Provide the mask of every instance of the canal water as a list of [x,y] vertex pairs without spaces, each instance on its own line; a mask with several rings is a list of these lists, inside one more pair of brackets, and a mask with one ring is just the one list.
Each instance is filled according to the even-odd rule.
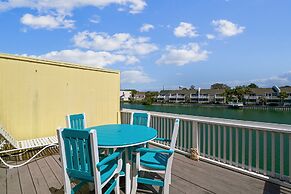
[[242,109],[233,109],[225,107],[200,106],[190,105],[150,105],[132,104],[126,104],[128,103],[122,104],[123,109],[124,108],[143,110],[161,112],[180,114],[211,117],[242,120],[251,121],[255,121],[271,123],[287,124],[291,125],[291,111],[269,110],[264,110]]
[[[225,107],[200,106],[194,105],[152,105],[130,104],[122,104],[123,108],[162,112],[191,115],[211,117],[242,120],[284,124],[291,125],[291,111],[269,110],[238,109],[233,109]],[[280,137],[279,133],[275,133],[275,155],[272,155],[271,150],[271,133],[267,131],[267,149],[264,149],[263,144],[263,132],[259,132],[259,154],[260,152],[259,168],[263,170],[263,153],[267,152],[267,170],[271,172],[272,158],[275,157],[275,169],[276,173],[280,173],[280,152],[284,152],[284,175],[289,175],[289,170],[291,163],[289,160],[289,144],[291,143],[287,134],[283,136],[283,150],[280,150]],[[239,142],[235,142],[235,132],[232,133],[232,154],[233,158],[230,158],[230,153],[229,148],[230,144],[228,141],[231,129],[227,128],[226,131],[226,143],[227,151],[226,156],[227,160],[235,161],[235,147],[237,143],[239,147],[239,163],[242,164],[242,129],[238,129]],[[218,137],[213,137],[212,129],[210,131],[210,140],[207,139],[208,135],[208,129],[204,135],[202,129],[200,126],[200,142],[203,142],[203,135],[207,138],[205,144],[206,148],[206,154],[208,154],[208,141],[210,141],[210,156],[213,152],[212,147],[212,139],[216,138],[216,145],[218,141]],[[256,165],[255,157],[256,159],[256,146],[253,146],[252,153],[252,165],[254,169]],[[256,133],[252,133],[252,145],[256,145]],[[249,161],[248,151],[246,152],[245,159],[245,164],[248,165]],[[245,146],[245,150],[248,150],[249,140],[250,139],[246,138]],[[223,153],[223,134],[221,134],[221,153]],[[218,144],[214,153],[218,154]],[[248,131],[246,131],[246,137],[250,136]],[[203,150],[203,146],[200,144],[200,150]],[[218,129],[214,129],[216,130],[215,134],[218,134]]]

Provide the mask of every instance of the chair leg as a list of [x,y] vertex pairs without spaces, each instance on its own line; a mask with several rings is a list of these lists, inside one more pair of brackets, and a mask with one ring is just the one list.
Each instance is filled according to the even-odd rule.
[[65,173],[64,178],[64,193],[69,194],[71,194],[72,191],[71,182],[67,174],[68,173]]
[[171,172],[169,169],[168,172],[167,170],[165,174],[164,183],[163,194],[169,194],[169,187],[171,179]]
[[172,166],[170,166],[169,175],[168,174],[169,180],[169,184],[171,184],[172,172],[171,174],[172,170]]
[[115,180],[116,180],[116,185],[114,191],[115,189],[115,194],[120,194],[120,178],[119,174],[118,174]]
[[132,183],[131,194],[136,194],[137,188],[137,184],[138,172],[135,166],[133,168],[133,174]]
[[165,183],[163,190],[163,194],[169,194],[169,183]]
[[125,149],[125,180],[126,184],[125,182],[126,188],[124,189],[126,189],[125,193],[128,194],[130,193],[131,183],[130,172],[131,174],[131,166],[130,162],[131,162],[129,158],[130,150],[127,149],[129,148]]

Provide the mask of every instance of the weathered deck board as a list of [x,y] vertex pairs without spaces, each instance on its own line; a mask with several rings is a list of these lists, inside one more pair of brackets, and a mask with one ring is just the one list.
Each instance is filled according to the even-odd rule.
[[32,178],[27,165],[23,166],[19,168],[18,169],[19,176],[21,188],[22,188],[22,193],[25,194],[35,194],[36,192],[33,182]]
[[21,193],[21,189],[19,180],[18,171],[17,169],[12,169],[7,171],[7,193],[10,194]]
[[[232,193],[269,194],[278,193],[291,194],[291,189],[287,188],[245,175],[210,164],[201,161],[199,162],[195,162],[181,155],[176,154],[173,164],[172,173],[172,183],[170,187],[170,194],[208,194],[219,193],[223,194]],[[7,193],[52,193],[59,194],[63,193],[63,177],[59,155],[54,152],[49,152],[51,155],[38,159],[27,165],[18,169],[8,169],[0,168],[0,193],[6,194]],[[157,187],[153,188],[149,186],[139,185],[138,193],[142,193],[146,194],[153,193],[158,193],[159,189]],[[80,193],[93,193],[88,191],[88,186],[83,187]]]
[[42,174],[36,161],[29,164],[28,163],[29,170],[31,174],[33,182],[35,186],[36,191],[37,193],[46,194],[50,194],[49,188],[45,180],[45,179]]
[[[7,175],[6,184],[7,194],[21,193],[21,188],[19,178],[18,169],[14,168],[16,169],[13,169],[7,170],[7,174],[5,175]],[[12,160],[14,161],[9,161],[9,164],[15,164],[17,163],[17,159],[16,161]]]
[[52,155],[52,156],[60,167],[62,167],[60,159],[60,155],[57,155],[56,154]]
[[6,169],[4,168],[0,168],[0,191],[3,191],[1,192],[6,193],[6,182],[7,178]]
[[[50,167],[53,173],[57,179],[60,183],[63,183],[64,180],[62,170],[61,168],[53,157],[54,156],[48,156],[50,157],[46,157],[45,159],[47,163]],[[57,186],[56,188],[58,188]]]
[[61,186],[61,182],[63,181],[58,181],[58,180],[55,175],[51,169],[48,165],[45,159],[46,158],[42,158],[37,161],[39,167],[42,173],[43,174],[48,186],[49,186],[49,188],[53,187],[60,188]]

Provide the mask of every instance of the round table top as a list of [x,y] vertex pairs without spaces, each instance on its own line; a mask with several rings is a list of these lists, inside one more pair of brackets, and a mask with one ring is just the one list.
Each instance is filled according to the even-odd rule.
[[157,136],[157,130],[149,127],[137,125],[121,124],[111,124],[109,125],[104,125],[96,126],[88,128],[89,129],[93,129],[97,130],[98,147],[103,148],[108,148],[127,147],[144,144],[156,138]]

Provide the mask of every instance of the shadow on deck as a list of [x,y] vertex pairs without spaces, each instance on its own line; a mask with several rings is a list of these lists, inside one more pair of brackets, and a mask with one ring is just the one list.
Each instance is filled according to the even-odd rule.
[[[176,154],[173,164],[172,173],[172,183],[170,187],[170,194],[180,194],[184,193],[189,194],[212,193],[230,194],[245,193],[264,194],[291,193],[291,189],[287,188],[262,180],[251,177],[201,161],[197,162],[191,160],[182,155]],[[19,168],[9,169],[2,167],[0,169],[0,194],[17,194],[19,193],[28,194],[42,193],[47,194],[55,193],[56,194],[63,193],[62,184],[63,178],[59,156],[57,149],[50,149],[42,156],[30,163]],[[139,185],[138,193],[150,194],[153,193],[159,193],[159,188],[142,185]],[[24,161],[18,162],[20,158],[16,158],[9,163],[13,164],[21,163]],[[90,193],[87,186],[84,187],[80,193]],[[33,153],[29,152],[22,156],[24,160]]]

